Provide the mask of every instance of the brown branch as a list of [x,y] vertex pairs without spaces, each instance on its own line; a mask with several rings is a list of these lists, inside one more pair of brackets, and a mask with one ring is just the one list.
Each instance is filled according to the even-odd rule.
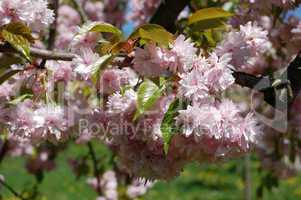
[[93,146],[92,142],[88,142],[87,144],[89,151],[89,153],[91,157],[93,165],[93,173],[97,181],[97,187],[96,189],[98,194],[101,195],[102,191],[101,192],[100,181],[100,176],[99,178],[100,173],[97,162],[96,154],[94,149]]
[[0,150],[0,165],[1,163],[4,159],[6,154],[7,154],[9,147],[9,142],[6,138],[3,142],[3,143]]
[[[70,53],[66,53],[62,52],[52,51],[41,49],[36,48],[32,47],[31,49],[30,47],[30,54],[34,57],[40,58],[48,60],[59,60],[68,61],[72,61],[73,58],[75,58],[75,54]],[[8,45],[0,45],[0,52],[3,53],[19,53],[15,49]]]
[[[282,110],[288,109],[296,97],[297,97],[301,90],[301,52],[300,52],[278,79],[279,79],[280,83],[276,85],[273,84],[275,80],[267,76],[261,76],[257,77],[252,75],[241,72],[233,72],[235,79],[236,84],[256,90],[263,93],[265,101],[269,104],[277,109]],[[286,98],[282,99],[280,96],[280,91],[285,89],[287,93]],[[292,94],[289,93],[291,88]]]
[[57,34],[57,30],[56,32],[57,26],[58,10],[59,4],[59,0],[52,0],[51,5],[50,3],[50,8],[54,11],[55,17],[54,21],[51,25],[49,31],[48,44],[47,48],[48,50],[52,50],[54,48],[56,36]]
[[81,18],[82,23],[84,23],[88,21],[89,20],[88,17],[83,9],[82,5],[81,4],[78,0],[71,0],[71,1],[74,6],[74,7],[78,12]]
[[164,27],[169,31],[173,33],[177,32],[176,31],[176,27],[175,22],[176,21],[178,16],[180,13],[185,7],[185,6],[189,5],[190,1],[191,0],[176,0],[178,1],[172,0],[162,0],[162,2],[156,12],[153,16],[150,21],[150,23],[158,24]]
[[4,181],[5,180],[0,179],[0,184],[3,186],[9,191],[16,197],[22,200],[27,200],[24,198],[22,198],[24,197],[20,194],[9,185]]

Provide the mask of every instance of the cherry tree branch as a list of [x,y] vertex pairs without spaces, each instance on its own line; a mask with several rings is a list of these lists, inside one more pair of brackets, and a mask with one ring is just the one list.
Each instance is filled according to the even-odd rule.
[[[276,86],[274,86],[273,79],[267,76],[261,76],[257,77],[246,73],[238,72],[233,72],[235,79],[236,84],[256,90],[261,92],[264,94],[264,98],[267,103],[278,109],[287,109],[301,90],[301,51],[292,63],[291,62],[285,71],[280,78],[282,82]],[[173,0],[166,0],[163,1],[150,21],[152,23],[158,24],[162,26],[169,31],[174,33],[176,30],[175,22],[179,14],[185,7],[189,5],[190,1],[188,0],[178,0],[176,4]],[[285,99],[280,99],[278,94],[277,89],[282,89],[284,88],[292,90],[292,96]]]
[[82,5],[81,4],[78,0],[71,0],[73,5],[74,5],[74,7],[78,12],[80,16],[82,23],[84,23],[88,21],[88,17],[83,9]]
[[156,12],[152,17],[150,21],[150,23],[158,24],[164,27],[165,27],[165,29],[173,33],[177,31],[176,30],[175,21],[176,21],[178,16],[180,13],[185,7],[185,6],[189,5],[190,1],[191,0],[177,0],[176,2],[173,0],[163,0],[160,2],[162,2]]
[[97,160],[96,155],[92,142],[88,142],[87,144],[89,151],[90,156],[92,160],[93,166],[93,173],[97,181],[97,193],[100,194],[101,194],[100,179],[99,174],[100,176],[100,172],[97,164]]
[[[31,56],[43,59],[52,60],[59,60],[68,61],[72,61],[73,57],[74,59],[76,55],[75,54],[62,52],[46,50],[32,47],[31,46],[30,51]],[[3,53],[18,53],[17,50],[16,50],[9,45],[5,44],[6,45],[0,45],[0,52]]]
[[59,4],[59,0],[52,0],[51,5],[50,3],[50,8],[54,11],[55,17],[54,21],[51,25],[49,31],[48,45],[47,48],[48,50],[52,50],[54,48],[56,36],[57,34],[57,30],[56,32],[57,26],[58,10]]
[[0,179],[0,184],[13,194],[14,196],[22,200],[27,200],[24,198],[22,198],[24,197],[20,194],[9,185],[4,181],[5,180]]

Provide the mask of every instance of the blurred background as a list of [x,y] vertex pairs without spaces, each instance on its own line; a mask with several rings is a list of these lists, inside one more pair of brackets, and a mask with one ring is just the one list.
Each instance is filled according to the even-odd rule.
[[[301,175],[283,180],[279,180],[271,174],[260,168],[260,163],[255,156],[251,156],[249,164],[245,161],[249,158],[242,158],[228,162],[216,164],[205,164],[200,166],[199,164],[192,164],[186,167],[181,176],[169,182],[156,182],[154,186],[142,197],[138,200],[230,200],[245,199],[245,186],[246,175],[250,174],[249,183],[252,199],[279,200],[294,200],[301,199]],[[81,177],[77,178],[70,169],[70,160],[88,154],[88,149],[83,145],[66,145],[66,151],[60,154],[56,159],[56,168],[48,173],[41,175],[40,179],[44,179],[39,187],[39,191],[43,194],[43,199],[68,200],[91,200],[95,199],[97,195],[86,183],[86,177]],[[35,183],[35,177],[28,174],[25,167],[26,163],[22,157],[7,157],[0,167],[0,173],[3,174],[9,184],[14,186],[14,189],[18,191],[26,190],[31,191]],[[109,162],[110,153],[105,146],[95,141],[94,145],[98,159],[104,158],[104,164]],[[8,200],[17,199],[10,192],[3,188],[0,193],[3,199]]]

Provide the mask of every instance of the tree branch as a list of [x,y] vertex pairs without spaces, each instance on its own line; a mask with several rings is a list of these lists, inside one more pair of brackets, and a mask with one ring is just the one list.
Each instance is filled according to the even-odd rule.
[[54,21],[51,25],[49,31],[48,44],[47,48],[48,50],[52,50],[54,48],[56,35],[57,33],[56,28],[57,30],[57,22],[58,14],[59,0],[52,0],[51,5],[50,3],[50,8],[54,11],[55,17]]
[[93,149],[93,144],[90,142],[87,143],[87,144],[89,151],[89,153],[91,157],[93,165],[93,171],[94,175],[97,180],[97,193],[101,195],[100,179],[99,174],[100,176],[100,172],[97,164],[97,160],[94,148]]
[[[50,60],[59,60],[68,61],[72,61],[73,58],[75,58],[75,54],[70,53],[66,53],[62,52],[52,51],[31,47],[30,50],[30,54],[34,57]],[[15,49],[8,45],[0,45],[0,52],[5,53],[18,53]]]
[[74,7],[78,12],[81,18],[82,23],[84,23],[88,21],[89,20],[88,17],[83,9],[82,5],[81,4],[78,0],[71,0],[74,6]]
[[162,26],[167,30],[170,32],[175,33],[176,31],[175,21],[176,21],[179,14],[190,2],[190,0],[176,0],[178,1],[170,0],[162,0],[162,2],[156,12],[153,16],[150,21],[150,23],[158,24]]
[[1,179],[0,180],[0,184],[2,185],[8,190],[16,197],[22,200],[26,200],[27,199],[23,198],[23,196],[16,191],[9,185],[4,181]]

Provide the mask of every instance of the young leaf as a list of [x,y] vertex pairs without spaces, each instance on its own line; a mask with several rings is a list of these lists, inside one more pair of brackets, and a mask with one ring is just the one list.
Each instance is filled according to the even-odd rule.
[[162,27],[162,26],[154,24],[145,24],[136,29],[130,36],[129,39],[134,39],[141,38],[141,39],[155,42],[160,45],[164,46],[168,46],[173,40],[174,39],[172,34]]
[[8,69],[4,71],[0,76],[0,84],[1,84],[3,83],[14,75],[21,71],[22,70],[14,69]]
[[163,89],[163,87],[161,88],[159,88],[156,84],[149,80],[145,80],[140,86],[138,90],[137,110],[135,115],[134,120],[135,120],[142,114],[146,111],[153,107],[154,105],[160,97],[162,93]]
[[12,23],[5,26],[1,29],[1,37],[7,42],[11,45],[17,50],[23,54],[27,60],[30,60],[30,43],[34,41],[34,39],[31,35],[31,31],[28,27],[21,23]]
[[9,101],[8,104],[12,105],[16,105],[22,102],[26,99],[28,98],[32,98],[33,95],[31,94],[26,94],[22,95],[18,97],[13,100]]
[[5,30],[4,29],[12,33],[16,34],[21,35],[25,38],[31,43],[33,43],[35,39],[32,35],[32,32],[30,28],[24,24],[20,22],[14,22],[9,24],[8,24],[4,26],[0,29],[3,30]]
[[233,16],[233,14],[224,10],[220,8],[207,8],[199,10],[190,16],[188,20],[188,25],[191,25],[193,29],[198,31],[200,30],[204,30],[222,27],[224,27],[224,22],[226,18]]
[[194,13],[190,16],[188,20],[188,24],[190,25],[194,23],[206,20],[211,20],[216,19],[227,18],[233,16],[233,14],[224,10],[220,8],[216,8],[212,7],[214,8],[207,8],[199,10]]
[[176,99],[175,101],[170,104],[168,110],[165,114],[160,127],[161,130],[164,143],[164,150],[165,154],[167,154],[172,137],[175,133],[176,131],[175,122],[175,118],[178,114],[178,111],[180,103],[179,99]]
[[88,66],[91,70],[92,80],[95,84],[99,78],[100,71],[110,62],[113,57],[113,55],[112,54],[108,54],[106,55],[105,55],[101,57],[92,65]]
[[117,40],[120,40],[122,36],[122,32],[116,27],[110,24],[102,22],[91,22],[84,24],[80,29],[74,39],[83,35],[89,32],[107,33],[109,33],[113,34],[116,39],[117,37]]

